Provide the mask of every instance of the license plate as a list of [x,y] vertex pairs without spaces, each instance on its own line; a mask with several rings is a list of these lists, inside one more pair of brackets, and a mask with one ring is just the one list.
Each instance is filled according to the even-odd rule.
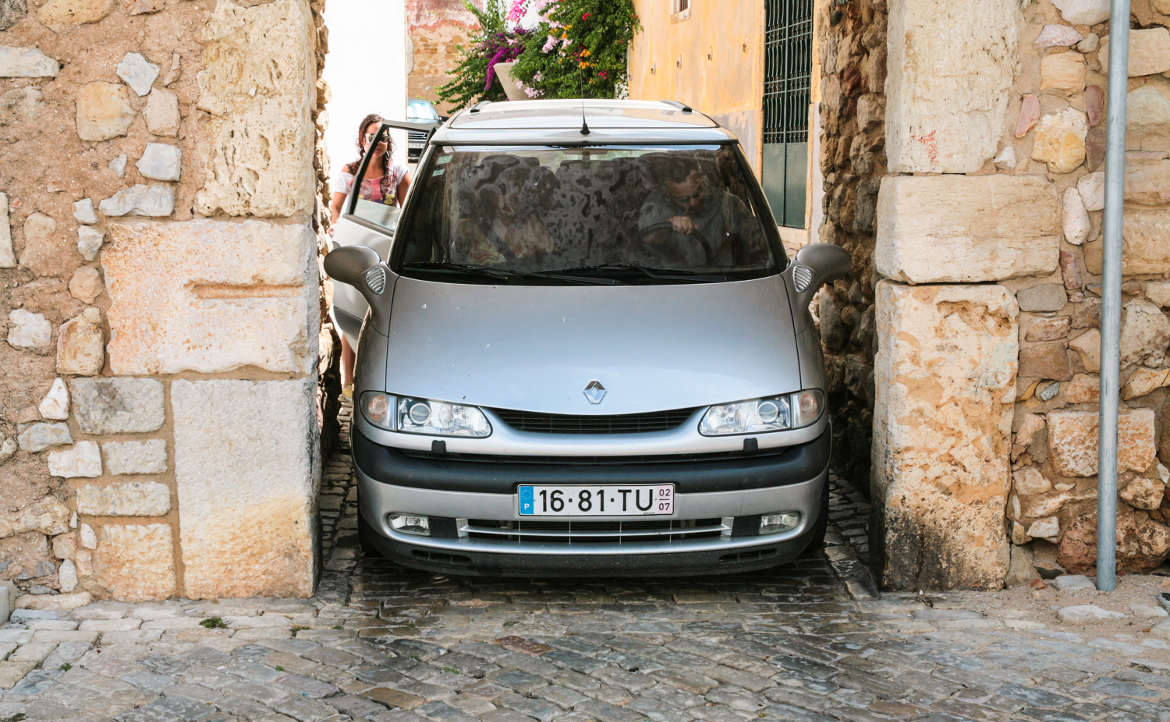
[[518,507],[520,516],[632,516],[669,515],[674,513],[674,484],[620,486],[552,485],[520,485],[518,491]]

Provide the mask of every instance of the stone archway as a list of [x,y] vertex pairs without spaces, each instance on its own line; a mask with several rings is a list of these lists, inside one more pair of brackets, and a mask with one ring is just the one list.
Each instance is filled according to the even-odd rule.
[[1,131],[9,141],[0,151],[0,305],[7,343],[0,343],[0,389],[0,481],[6,501],[0,512],[0,562],[26,592],[63,592],[55,603],[68,604],[89,595],[122,599],[312,594],[316,565],[314,497],[320,474],[318,384],[320,313],[318,263],[321,169],[316,122],[324,35],[320,0],[220,1],[212,5],[151,0],[116,4],[111,0],[21,0],[0,4]]

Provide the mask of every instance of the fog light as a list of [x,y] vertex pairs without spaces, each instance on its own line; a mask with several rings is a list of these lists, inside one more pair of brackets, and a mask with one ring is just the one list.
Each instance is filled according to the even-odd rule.
[[761,515],[760,521],[759,534],[773,534],[788,531],[797,527],[801,520],[801,513],[794,511],[785,511],[783,512],[770,513]]
[[403,533],[424,536],[429,536],[429,518],[423,515],[400,513],[390,513],[387,518],[392,529]]

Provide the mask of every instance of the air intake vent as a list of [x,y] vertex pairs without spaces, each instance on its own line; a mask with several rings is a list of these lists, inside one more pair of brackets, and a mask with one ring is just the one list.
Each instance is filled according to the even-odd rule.
[[376,265],[364,271],[364,278],[368,287],[376,294],[381,295],[385,288],[387,278],[384,268],[380,265]]
[[612,415],[560,415],[501,409],[491,409],[505,424],[519,431],[556,434],[623,434],[665,431],[677,428],[686,422],[694,413],[696,409],[689,408],[636,414]]
[[804,292],[812,282],[813,272],[811,268],[802,264],[797,264],[793,266],[792,275],[797,292]]

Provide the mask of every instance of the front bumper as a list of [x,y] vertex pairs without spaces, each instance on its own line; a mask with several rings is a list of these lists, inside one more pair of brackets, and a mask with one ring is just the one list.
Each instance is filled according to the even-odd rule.
[[[366,542],[397,563],[433,572],[467,575],[537,576],[687,575],[742,572],[770,567],[798,557],[814,539],[824,508],[830,440],[828,431],[818,439],[780,453],[733,458],[654,461],[508,461],[410,455],[372,443],[355,430],[353,440],[362,533]],[[475,530],[494,523],[509,528],[538,520],[518,516],[515,487],[522,483],[585,484],[628,484],[672,481],[676,486],[674,514],[651,519],[682,524],[717,522],[721,529],[697,538],[665,533],[663,538],[644,542],[617,532],[604,543],[565,535],[558,539],[535,533],[486,537]],[[389,512],[407,512],[432,517],[432,537],[405,534],[388,527]],[[801,524],[785,533],[757,535],[761,512],[801,511]],[[644,522],[648,517],[555,518],[554,522]]]

